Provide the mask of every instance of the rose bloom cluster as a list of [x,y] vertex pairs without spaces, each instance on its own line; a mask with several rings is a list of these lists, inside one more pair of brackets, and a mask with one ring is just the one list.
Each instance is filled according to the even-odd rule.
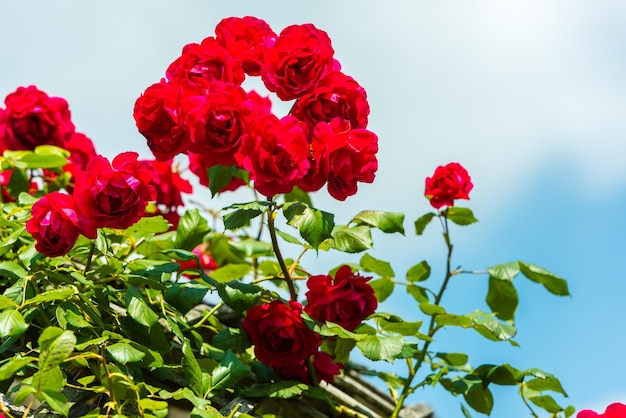
[[[36,239],[35,248],[46,256],[58,256],[66,254],[73,246],[81,233],[91,239],[96,237],[97,228],[127,228],[144,216],[161,214],[175,226],[178,221],[177,207],[182,206],[181,192],[191,193],[191,185],[178,174],[170,161],[138,160],[138,154],[133,152],[122,153],[111,161],[97,153],[91,140],[83,134],[75,131],[67,101],[58,97],[51,97],[34,86],[20,87],[5,98],[5,107],[0,109],[0,150],[20,150],[31,151],[42,145],[51,145],[66,149],[70,155],[62,173],[46,169],[32,175],[28,192],[41,198],[32,206],[32,215],[26,224],[26,230]],[[0,175],[3,202],[14,201],[16,196],[12,193],[11,182],[15,170],[4,170]],[[60,187],[56,181],[61,176],[66,176],[70,179]]]
[[377,304],[373,289],[367,282],[370,278],[363,277],[352,272],[349,266],[345,265],[338,269],[334,276],[324,275],[311,276],[307,282],[308,290],[306,294],[307,304],[304,308],[297,302],[285,303],[279,300],[257,306],[248,310],[242,326],[255,345],[255,355],[263,363],[272,367],[283,378],[311,383],[309,364],[314,366],[316,379],[332,382],[334,376],[340,373],[341,365],[334,362],[331,356],[319,349],[322,342],[321,337],[309,328],[302,318],[303,311],[316,320],[322,323],[330,322],[338,324],[352,332],[368,316],[375,312]]
[[[268,198],[278,194],[289,193],[296,186],[308,192],[316,191],[326,185],[331,196],[341,201],[356,193],[358,182],[372,183],[378,166],[376,155],[378,148],[378,137],[367,129],[369,107],[365,90],[351,77],[342,73],[327,33],[310,24],[288,26],[277,35],[264,20],[248,16],[224,18],[215,28],[215,35],[183,47],[182,54],[169,65],[162,80],[148,87],[135,103],[134,116],[137,126],[157,160],[168,160],[179,154],[186,154],[190,161],[190,168],[205,186],[210,182],[206,170],[216,166],[228,166],[247,171],[255,189]],[[270,100],[253,90],[247,91],[241,86],[247,76],[260,77],[266,88],[281,100],[294,102],[289,114],[281,118],[272,113]],[[238,175],[223,190],[233,190],[246,183]]]

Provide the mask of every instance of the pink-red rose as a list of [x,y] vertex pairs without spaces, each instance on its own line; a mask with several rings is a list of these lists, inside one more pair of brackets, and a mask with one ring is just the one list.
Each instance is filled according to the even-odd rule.
[[33,86],[20,87],[14,92],[8,95],[5,100],[6,109],[0,113],[0,141],[2,148],[12,150],[31,150],[40,145],[52,145],[63,147],[64,143],[73,135],[75,127],[72,122],[68,104],[64,98],[50,97],[44,92]]
[[320,122],[329,122],[335,118],[339,117],[349,122],[352,129],[359,128],[366,128],[370,111],[365,90],[351,77],[335,70],[329,74],[309,93],[297,99],[290,113],[292,115],[307,123],[311,130]]
[[446,206],[454,206],[454,200],[459,199],[469,199],[469,192],[474,188],[467,170],[461,164],[452,162],[446,165],[437,167],[432,177],[426,179],[425,195],[429,200],[431,205],[436,209]]
[[297,366],[302,364],[304,360],[317,352],[320,342],[318,335],[308,328],[301,317],[303,307],[297,302],[289,302],[289,304],[277,300],[272,302],[249,308],[241,326],[249,336],[254,344],[254,351],[257,359],[268,366],[277,367]]
[[265,51],[265,61],[261,71],[262,79],[268,90],[276,93],[281,100],[291,100],[299,97],[311,91],[333,68],[334,63],[333,58],[334,51],[327,33],[310,24],[287,26],[280,34],[274,43],[268,46]]
[[179,153],[183,153],[188,150],[190,143],[188,128],[182,122],[183,112],[181,99],[184,89],[178,84],[168,83],[165,79],[160,82],[153,84],[147,88],[143,94],[136,100],[133,115],[139,132],[146,138],[148,146],[157,160],[164,161],[172,158]]
[[264,59],[264,54],[266,41],[276,37],[275,33],[271,28],[264,20],[249,16],[241,17],[232,17],[226,18],[219,22],[215,29],[217,42],[229,51],[230,54],[241,62],[244,71],[251,76],[258,76]]
[[[313,364],[317,380],[331,383],[334,381],[334,377],[340,373],[342,366],[334,362],[331,356],[324,352],[319,351],[314,354]],[[301,364],[293,365],[278,366],[274,367],[275,371],[285,380],[298,380],[310,385],[312,384],[308,367],[304,360]]]
[[229,83],[215,81],[208,84],[205,96],[194,96],[188,99],[189,110],[186,121],[190,131],[191,144],[190,151],[196,153],[205,155],[204,159],[209,167],[217,164],[222,165],[234,165],[236,160],[234,156],[239,147],[242,135],[246,132],[246,119],[251,113],[251,104],[248,100],[245,90],[239,86]]
[[328,275],[321,275],[311,276],[307,282],[308,291],[306,293],[307,304],[305,310],[310,316],[323,323],[327,321],[339,324],[346,329],[352,331],[368,316],[375,312],[378,304],[372,288],[367,282],[372,277],[362,277],[358,273],[354,274],[349,266],[343,265],[335,274],[334,278]]
[[204,87],[206,83],[214,80],[234,83],[239,85],[245,80],[245,75],[240,62],[236,59],[222,46],[212,37],[207,37],[200,44],[192,43],[185,46],[182,51],[182,55],[169,65],[166,72],[167,79],[171,82],[181,82],[186,80],[200,88]]
[[340,118],[335,118],[329,123],[319,122],[315,128],[312,141],[313,157],[320,172],[328,181],[327,187],[330,195],[339,200],[344,200],[358,191],[357,182],[373,183],[378,166],[376,155],[378,148],[378,137],[372,132],[365,129],[350,129],[349,123]]
[[626,405],[621,403],[613,403],[607,407],[604,413],[600,414],[594,411],[590,410],[582,410],[577,414],[577,418],[626,418]]
[[291,192],[294,186],[307,174],[309,167],[310,146],[306,139],[307,127],[295,117],[289,116],[279,119],[272,114],[257,118],[249,127],[247,134],[242,138],[241,146],[236,155],[236,159],[239,166],[249,171],[256,190],[265,196],[270,197],[278,194]]
[[36,240],[35,247],[40,253],[52,257],[64,255],[73,247],[80,234],[79,218],[75,209],[75,201],[71,196],[58,192],[52,192],[45,195],[32,205],[31,217],[26,223],[26,229]]
[[134,152],[124,152],[115,157],[111,163],[104,157],[98,156],[88,163],[87,168],[77,176],[74,193],[84,235],[90,238],[96,238],[96,228],[106,227],[124,229],[129,227],[140,219],[148,202],[154,200],[156,196],[155,188],[150,184],[154,176],[154,170],[150,163],[143,161],[137,161],[138,154]]

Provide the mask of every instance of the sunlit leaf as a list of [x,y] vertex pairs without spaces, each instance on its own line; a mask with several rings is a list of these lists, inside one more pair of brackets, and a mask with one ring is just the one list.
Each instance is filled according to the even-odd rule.
[[22,315],[19,311],[15,310],[4,310],[0,315],[0,338],[9,337],[14,337],[18,336],[22,334],[28,329],[28,325],[25,321]]
[[130,362],[139,362],[144,358],[145,354],[144,352],[135,348],[129,343],[123,342],[119,342],[106,347],[107,352],[118,362],[122,364],[126,364]]
[[471,210],[468,208],[459,207],[455,206],[451,206],[446,210],[447,218],[451,221],[458,225],[464,226],[469,225],[478,221],[474,216]]
[[365,253],[360,260],[360,265],[365,271],[372,272],[384,278],[392,278],[396,276],[392,268],[390,263],[385,261],[380,260],[373,257],[369,254]]
[[357,253],[372,248],[373,243],[370,226],[361,225],[359,226],[347,227],[347,226],[335,228],[332,234],[332,247],[340,251],[348,253]]
[[403,224],[404,220],[404,213],[389,212],[370,210],[366,210],[358,213],[350,222],[358,225],[363,224],[377,228],[386,233],[400,233],[404,235],[404,228]]
[[426,227],[436,215],[436,214],[432,212],[429,212],[417,219],[414,224],[416,233],[416,235],[422,235]]
[[406,276],[407,281],[412,283],[417,282],[423,281],[429,278],[431,270],[429,264],[425,261],[421,261],[421,262],[413,266],[407,271]]
[[519,266],[522,274],[531,280],[541,284],[549,291],[555,295],[564,296],[570,295],[566,281],[541,267],[531,264],[525,263],[520,261]]
[[129,316],[139,323],[147,327],[151,327],[157,323],[158,318],[157,314],[153,311],[144,299],[140,292],[133,287],[129,287],[126,289],[125,300],[126,306]]

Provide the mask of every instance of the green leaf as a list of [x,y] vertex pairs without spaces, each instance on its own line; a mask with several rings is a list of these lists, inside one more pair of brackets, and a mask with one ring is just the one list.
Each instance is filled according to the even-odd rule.
[[9,236],[3,239],[0,245],[0,256],[4,255],[9,251],[22,235],[25,230],[25,227],[19,227],[12,232]]
[[330,237],[334,227],[334,215],[311,207],[303,203],[297,202],[292,202],[284,204],[283,213],[289,224],[299,230],[301,237],[315,249],[317,250],[322,242]]
[[488,305],[498,318],[504,320],[513,320],[518,304],[518,295],[516,290],[511,281],[498,279],[491,276],[489,278],[489,286],[486,301]]
[[490,276],[500,280],[512,281],[516,277],[520,270],[518,262],[508,262],[489,267],[487,270]]
[[144,352],[135,348],[129,343],[123,342],[119,342],[106,347],[107,352],[112,356],[114,360],[122,364],[126,364],[130,362],[139,362],[144,358],[145,354]]
[[393,292],[395,285],[394,281],[387,278],[381,278],[368,282],[374,291],[376,298],[378,302],[382,302],[388,298]]
[[476,311],[469,315],[471,317],[474,324],[474,329],[489,340],[496,341],[506,341],[514,337],[517,331],[515,327],[509,324],[503,323],[499,321],[492,315],[480,311]]
[[464,398],[468,405],[478,412],[480,412],[489,415],[493,407],[494,402],[492,394],[488,387],[478,384],[473,386],[464,394]]
[[417,219],[414,224],[415,226],[416,235],[422,235],[426,227],[436,215],[436,214],[432,212],[429,212]]
[[312,206],[312,202],[309,194],[300,188],[295,186],[291,192],[283,195],[285,202],[298,202],[303,203],[309,206]]
[[64,416],[68,416],[71,403],[70,404],[66,396],[62,393],[57,391],[49,390],[43,390],[41,393],[47,404],[55,411]]
[[40,349],[39,364],[40,372],[44,373],[48,370],[61,364],[65,359],[71,355],[76,344],[76,337],[72,331],[66,330],[62,330],[56,327],[48,327],[43,331],[38,340]]
[[251,307],[256,305],[262,294],[263,288],[255,285],[243,283],[236,281],[225,283],[219,283],[217,287],[218,289],[218,294],[225,303],[239,313],[243,312]]
[[465,208],[453,206],[447,209],[446,211],[448,219],[458,225],[464,226],[469,225],[478,221],[474,216],[472,212],[469,208]]
[[213,338],[212,344],[216,347],[223,350],[243,351],[244,350],[252,345],[252,343],[247,334],[239,328],[226,328],[216,334]]
[[0,276],[6,276],[10,277],[14,279],[18,279],[22,278],[28,274],[26,270],[25,270],[19,265],[8,261],[0,262]]
[[46,145],[39,146],[32,152],[28,152],[22,155],[18,160],[21,167],[34,169],[41,168],[47,169],[60,168],[64,166],[68,163],[67,158],[69,156],[69,152],[57,147]]
[[0,310],[3,310],[7,308],[14,308],[18,306],[18,304],[13,300],[5,296],[1,295],[0,296]]
[[244,226],[248,225],[251,220],[261,215],[262,211],[257,209],[238,209],[223,215],[225,229],[230,230],[235,230]]
[[204,237],[210,230],[206,219],[202,217],[197,209],[192,209],[186,211],[182,217],[180,218],[176,233],[175,247],[191,251],[199,244],[202,243]]
[[36,304],[36,305],[51,301],[60,300],[65,300],[78,293],[78,290],[73,286],[69,287],[59,288],[49,290],[41,293],[35,297],[25,301],[25,305],[30,304]]
[[291,381],[279,381],[275,383],[261,384],[257,384],[242,390],[242,395],[248,397],[265,397],[285,399],[291,398],[300,395],[309,388],[307,385],[301,382]]
[[390,263],[377,259],[373,257],[367,253],[365,253],[360,260],[360,265],[365,271],[372,272],[384,278],[392,278],[396,276],[392,268]]
[[208,176],[209,180],[209,188],[213,197],[221,190],[225,188],[231,182],[237,171],[237,167],[235,165],[229,166],[224,166],[219,164],[211,167],[207,169]]
[[461,409],[463,414],[465,418],[472,418],[470,413],[468,409],[462,404],[461,405]]
[[[183,342],[182,349],[183,356],[182,363],[182,371],[194,393],[199,396],[204,396],[205,392],[205,384],[203,381],[203,375],[198,362],[194,355],[188,340],[187,339]],[[208,381],[206,385],[208,387]]]
[[406,276],[406,280],[410,283],[423,281],[429,278],[431,270],[429,264],[425,261],[421,261],[421,262],[413,266],[407,271]]
[[143,398],[138,401],[139,406],[143,409],[146,410],[156,411],[163,410],[168,408],[168,403],[165,401],[161,401],[153,399],[147,398]]
[[156,324],[158,320],[158,316],[149,306],[144,299],[140,292],[133,287],[127,287],[125,297],[126,308],[129,316],[139,323],[149,328]]
[[406,292],[410,295],[419,303],[429,303],[428,292],[427,294],[427,289],[423,287],[417,286],[411,283],[406,286]]
[[167,288],[163,294],[164,299],[173,306],[178,309],[181,313],[185,314],[202,302],[209,289],[203,284],[194,282],[180,283],[174,283],[172,282],[167,284]]
[[3,364],[0,368],[0,381],[4,381],[9,379],[13,377],[15,373],[16,373],[24,367],[37,359],[34,357],[13,357]]
[[438,325],[443,326],[460,326],[464,328],[468,328],[473,326],[474,324],[471,317],[465,315],[447,314],[441,314],[436,317],[436,321]]
[[386,212],[382,211],[366,210],[359,213],[349,222],[359,225],[368,225],[371,227],[375,227],[386,233],[400,233],[404,235],[404,229],[403,225],[404,219],[404,214],[402,213]]
[[171,225],[160,215],[158,216],[142,217],[140,220],[125,230],[126,234],[137,239],[150,237],[150,236],[168,231]]
[[445,309],[441,306],[428,303],[422,303],[418,306],[422,312],[427,315],[439,315],[444,314],[446,313]]
[[276,232],[278,236],[279,236],[285,241],[289,243],[299,245],[303,245],[302,242],[292,235],[279,230],[280,229],[276,229]]
[[551,413],[557,413],[563,411],[563,408],[557,404],[555,400],[551,396],[547,395],[540,395],[534,396],[528,399],[537,406]]
[[570,295],[566,280],[557,276],[541,267],[531,264],[525,263],[520,261],[519,264],[520,269],[523,275],[529,279],[543,285],[547,290],[556,295],[562,296],[566,296]]
[[392,363],[394,359],[399,358],[403,350],[405,342],[402,336],[389,336],[367,335],[364,338],[357,342],[357,346],[364,356],[369,359],[374,361],[383,360]]
[[349,253],[356,253],[364,251],[373,247],[373,241],[371,235],[371,231],[370,227],[363,225],[358,226],[348,227],[347,226],[335,228],[332,234],[333,241],[331,246],[339,251]]
[[462,366],[467,364],[469,358],[467,354],[461,353],[436,353],[436,357],[440,358],[445,361],[448,365],[453,366]]
[[482,365],[475,369],[474,373],[480,375],[483,381],[500,385],[518,385],[523,379],[524,373],[508,364],[504,364],[499,366],[487,365]]
[[526,381],[525,384],[528,388],[535,391],[540,392],[548,390],[559,393],[567,397],[568,395],[564,390],[560,382],[556,377],[550,375],[543,377],[537,377],[533,379]]
[[248,264],[228,264],[215,270],[210,273],[210,277],[220,282],[226,282],[235,280],[239,280],[243,278],[252,271],[252,267]]
[[244,377],[250,373],[250,369],[230,350],[228,350],[217,367],[215,367],[211,373],[210,382],[210,387],[209,391],[219,391],[231,387]]
[[19,336],[25,332],[29,328],[25,321],[22,315],[19,311],[13,310],[4,310],[0,315],[0,338],[11,337],[15,337]]

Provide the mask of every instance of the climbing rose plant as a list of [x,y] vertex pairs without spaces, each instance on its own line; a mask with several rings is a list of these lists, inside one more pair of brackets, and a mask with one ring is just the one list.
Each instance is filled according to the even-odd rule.
[[[404,213],[362,210],[345,223],[336,223],[334,215],[313,206],[309,193],[323,189],[340,202],[357,193],[361,183],[373,183],[378,167],[378,135],[367,129],[370,110],[364,87],[342,71],[328,34],[311,24],[288,26],[278,34],[264,21],[250,16],[225,18],[217,25],[214,36],[184,46],[181,53],[137,99],[133,111],[137,128],[155,157],[146,161],[130,150],[109,159],[97,153],[91,139],[75,130],[67,102],[34,86],[22,87],[8,95],[0,112],[1,183],[0,252],[0,389],[29,410],[39,403],[61,415],[165,417],[171,401],[185,401],[196,417],[220,417],[218,399],[308,397],[326,400],[327,413],[361,414],[333,401],[323,389],[348,367],[383,380],[394,403],[393,417],[398,417],[409,395],[420,388],[439,385],[458,397],[463,414],[492,412],[491,385],[517,385],[522,401],[534,417],[541,408],[554,417],[574,415],[574,407],[562,407],[553,396],[567,396],[557,377],[536,368],[521,370],[509,364],[472,366],[462,347],[436,348],[438,332],[450,326],[473,330],[489,340],[515,345],[515,316],[518,300],[514,279],[521,275],[559,296],[569,295],[566,281],[539,266],[518,260],[479,270],[452,268],[452,228],[477,222],[470,208],[457,206],[458,200],[468,200],[473,186],[468,172],[459,162],[437,167],[425,181],[424,195],[434,208],[411,224],[419,236],[435,217],[440,223],[447,252],[444,278],[431,278],[429,262],[419,259],[399,277],[390,264],[369,254],[376,233],[396,234],[399,246],[406,232]],[[449,311],[442,302],[445,291],[460,274],[482,274],[488,282],[487,309],[465,313]],[[192,190],[189,173],[214,196],[241,188],[251,189],[251,201],[213,210],[184,204]],[[330,271],[304,266],[304,254],[315,251],[321,259],[330,250],[345,253],[345,261]],[[417,305],[410,319],[380,310],[380,303],[394,293]],[[272,99],[292,102],[291,112],[281,117],[272,112]],[[268,92],[258,92],[244,87],[246,77],[259,77]],[[378,362],[398,363],[397,373],[378,371]],[[355,350],[371,362],[357,366],[350,359]]]

